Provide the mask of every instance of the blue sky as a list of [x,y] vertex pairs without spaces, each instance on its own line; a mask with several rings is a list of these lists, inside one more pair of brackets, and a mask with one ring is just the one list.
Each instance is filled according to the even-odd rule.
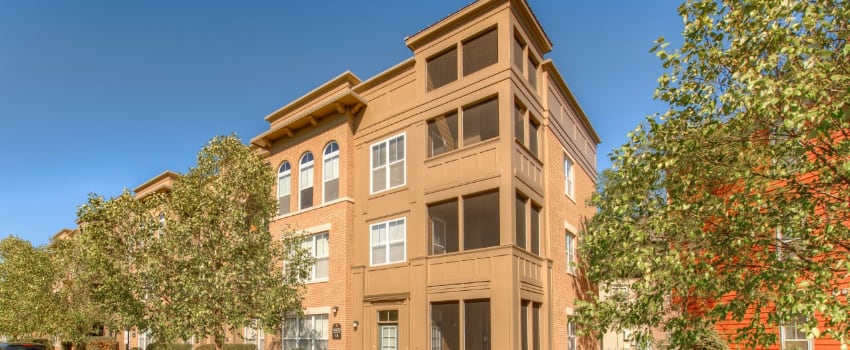
[[[214,135],[236,133],[245,141],[267,129],[264,116],[348,69],[364,80],[412,56],[403,39],[466,5],[467,1],[340,1],[308,2],[270,1],[60,1],[30,0],[26,1],[0,1],[0,238],[12,234],[42,245],[63,227],[75,227],[76,209],[92,192],[111,197],[138,185],[166,169],[184,172],[191,166],[200,147]],[[603,141],[599,148],[599,171],[610,166],[607,153],[625,142],[625,134],[651,114],[664,111],[664,105],[652,99],[657,77],[663,72],[659,60],[648,52],[654,40],[662,35],[678,47],[682,25],[675,1],[606,1],[528,0],[555,47],[550,54]]]

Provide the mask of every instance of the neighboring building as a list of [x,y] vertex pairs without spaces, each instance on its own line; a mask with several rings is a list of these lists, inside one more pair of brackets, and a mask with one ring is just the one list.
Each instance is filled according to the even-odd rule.
[[[571,318],[576,300],[592,291],[575,266],[579,227],[595,210],[585,204],[596,185],[596,149],[599,139],[551,60],[543,58],[553,47],[525,0],[485,0],[476,2],[405,39],[414,56],[364,81],[348,71],[265,117],[271,127],[250,141],[278,172],[279,215],[271,223],[273,233],[290,226],[305,231],[305,245],[318,259],[305,291],[305,319],[288,318],[280,342],[282,349],[590,349],[599,347],[599,340],[578,338]],[[266,349],[276,349],[277,339],[269,339]]]

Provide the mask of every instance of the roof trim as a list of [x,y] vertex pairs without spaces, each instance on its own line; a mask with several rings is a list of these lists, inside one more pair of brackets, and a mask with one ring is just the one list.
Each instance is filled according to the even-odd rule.
[[511,6],[511,9],[521,9],[521,11],[514,11],[520,19],[531,25],[527,33],[536,43],[538,47],[541,51],[541,55],[548,53],[552,50],[553,44],[531,8],[528,4],[526,0],[511,0],[511,2],[517,6]]
[[[171,180],[176,179],[179,175],[173,171],[167,170],[136,187],[133,191],[137,194],[144,191],[150,189],[149,187],[162,180],[170,178]],[[154,188],[150,188],[152,190],[156,190],[163,186]]]
[[574,105],[581,121],[589,132],[596,144],[600,144],[601,140],[578,102],[565,81],[551,59],[547,59],[540,65],[553,79],[560,89],[564,91],[569,103]]
[[265,117],[265,120],[272,123],[288,113],[309,102],[311,102],[325,93],[341,85],[348,85],[348,87],[354,86],[360,84],[361,80],[352,72],[347,70],[334,78],[302,96],[296,99],[290,103],[278,109]]
[[353,87],[352,90],[358,93],[360,93],[398,75],[398,74],[414,67],[416,62],[414,57],[411,57],[381,72]]

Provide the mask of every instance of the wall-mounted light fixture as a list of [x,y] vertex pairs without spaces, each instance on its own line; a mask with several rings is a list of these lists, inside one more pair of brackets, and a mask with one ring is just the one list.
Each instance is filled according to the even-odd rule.
[[331,310],[335,316],[338,313],[339,309],[339,307],[337,306],[332,306]]
[[359,321],[355,320],[353,322],[353,328],[356,330],[359,326]]

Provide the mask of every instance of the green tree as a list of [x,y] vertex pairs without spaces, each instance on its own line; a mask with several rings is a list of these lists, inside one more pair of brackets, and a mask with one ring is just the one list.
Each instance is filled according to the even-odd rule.
[[846,288],[850,255],[850,207],[850,60],[848,47],[850,6],[846,1],[718,0],[688,0],[678,8],[685,22],[682,48],[671,52],[662,38],[653,49],[668,72],[660,77],[656,98],[669,104],[669,111],[649,119],[628,136],[629,141],[611,154],[613,169],[604,173],[598,194],[591,201],[600,211],[588,223],[582,249],[583,263],[589,278],[603,287],[625,279],[632,281],[632,298],[585,304],[579,317],[587,329],[638,329],[645,338],[651,326],[668,330],[673,347],[694,347],[717,322],[730,319],[744,323],[733,339],[753,346],[775,343],[778,326],[803,315],[808,317],[804,328],[811,337],[829,336],[846,344],[850,338],[849,307],[839,288]]
[[[274,173],[267,163],[234,136],[213,138],[200,152],[197,165],[176,179],[170,193],[135,199],[128,193],[106,201],[94,196],[81,208],[82,234],[88,262],[96,268],[101,290],[108,290],[101,300],[116,303],[115,309],[127,316],[126,321],[143,329],[150,329],[153,337],[164,341],[212,336],[219,350],[224,342],[226,330],[247,326],[257,319],[267,328],[279,327],[287,313],[300,312],[302,288],[313,259],[300,246],[300,239],[294,231],[283,232],[278,239],[269,231],[269,223],[276,211],[276,202],[273,197]],[[129,300],[118,306],[125,296]],[[282,264],[286,258],[286,274]],[[160,213],[165,220],[160,222]]]
[[47,250],[43,247],[35,247],[29,242],[13,236],[9,236],[0,241],[0,334],[14,338],[29,337],[36,335],[45,334],[48,330],[48,322],[52,316],[54,271]]

